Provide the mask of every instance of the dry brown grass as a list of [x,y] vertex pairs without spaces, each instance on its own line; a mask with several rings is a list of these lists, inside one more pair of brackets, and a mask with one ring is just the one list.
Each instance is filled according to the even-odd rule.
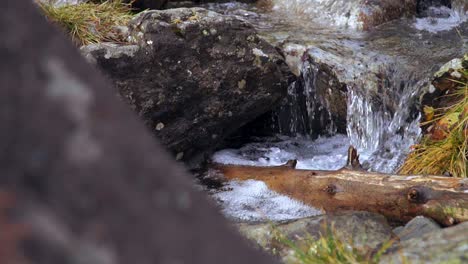
[[106,41],[123,42],[124,40],[116,27],[126,25],[132,16],[131,7],[120,0],[111,0],[100,3],[95,3],[91,2],[74,5],[68,5],[57,7],[51,4],[38,2],[40,8],[46,16],[48,20],[62,27],[71,37],[73,41],[79,45],[84,45]]
[[292,241],[286,238],[276,230],[276,239],[294,252],[294,257],[287,261],[287,264],[378,264],[383,254],[395,243],[391,240],[384,244],[373,254],[367,254],[362,252],[355,247],[352,241],[347,242],[339,239],[332,226],[325,229],[325,234],[322,234],[319,239],[315,239],[310,235],[299,245]]

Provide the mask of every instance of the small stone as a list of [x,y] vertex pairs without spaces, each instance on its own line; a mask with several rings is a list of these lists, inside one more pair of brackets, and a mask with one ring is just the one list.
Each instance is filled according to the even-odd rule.
[[458,79],[462,78],[462,74],[458,71],[453,71],[451,74],[451,76],[457,79]]
[[158,131],[162,131],[160,130],[164,129],[165,125],[161,122],[156,125],[156,130]]
[[433,220],[422,216],[418,216],[414,218],[409,222],[408,222],[404,228],[396,230],[397,234],[401,241],[408,240],[414,238],[420,237],[426,234],[431,232],[438,231],[441,229],[439,225]]
[[183,152],[179,152],[176,156],[176,160],[179,161],[183,159],[184,153]]

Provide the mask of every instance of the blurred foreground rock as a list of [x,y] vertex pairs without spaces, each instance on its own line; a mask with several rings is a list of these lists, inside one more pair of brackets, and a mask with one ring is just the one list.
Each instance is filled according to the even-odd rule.
[[248,247],[236,233],[228,227],[223,218],[201,193],[194,191],[190,177],[166,154],[131,111],[115,97],[110,85],[86,63],[66,37],[48,25],[31,1],[5,0],[0,11],[0,32],[4,33],[0,47],[0,144],[0,263],[16,264],[25,263],[63,264],[72,263],[115,264],[194,263],[212,264],[225,263],[274,263],[274,261]]

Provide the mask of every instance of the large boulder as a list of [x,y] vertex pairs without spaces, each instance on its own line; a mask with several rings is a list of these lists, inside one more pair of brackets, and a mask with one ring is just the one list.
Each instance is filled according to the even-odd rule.
[[129,103],[143,118],[148,126],[177,157],[185,159],[215,147],[227,136],[243,125],[274,107],[281,98],[285,96],[287,90],[289,71],[287,66],[275,48],[257,36],[255,29],[248,23],[240,20],[233,16],[227,16],[199,8],[182,8],[160,11],[143,12],[130,23],[129,38],[133,44],[129,45],[105,44],[92,45],[82,48],[84,55],[99,66],[113,81],[123,99]]

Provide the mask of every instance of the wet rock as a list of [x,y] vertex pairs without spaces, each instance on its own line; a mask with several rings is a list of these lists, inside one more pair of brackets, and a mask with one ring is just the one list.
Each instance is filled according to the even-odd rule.
[[448,7],[450,8],[452,4],[452,0],[418,0],[417,3],[417,12],[418,16],[432,16],[434,11],[430,9],[434,7],[439,7],[443,6]]
[[293,242],[300,247],[305,246],[307,239],[318,239],[321,234],[325,235],[327,231],[327,227],[331,227],[337,238],[343,241],[353,241],[353,244],[356,248],[365,252],[369,252],[387,241],[391,238],[391,229],[383,216],[376,214],[365,212],[341,212],[343,213],[325,216],[318,216],[277,224],[266,223],[264,224],[239,224],[238,227],[242,234],[261,248],[277,254],[284,259],[291,257],[290,247],[277,239],[280,235]]
[[389,263],[395,264],[402,263],[435,263],[466,263],[468,260],[468,223],[463,223],[453,227],[444,229],[440,231],[430,232],[408,240],[402,241],[399,247],[395,249],[393,253],[387,255],[382,258],[380,263],[384,264]]
[[404,17],[413,16],[416,12],[416,0],[387,0],[373,1],[351,0],[326,0],[315,3],[315,5],[308,2],[282,0],[274,2],[274,10],[283,10],[287,13],[295,12],[297,16],[314,18],[319,17],[324,24],[330,25],[341,28],[350,28],[360,30],[370,30],[386,22]]
[[413,238],[417,238],[431,232],[440,231],[441,227],[433,220],[422,216],[418,216],[409,222],[403,227],[397,228],[392,231],[399,237],[400,241],[408,240]]
[[148,126],[174,154],[183,153],[183,159],[187,160],[204,151],[212,149],[227,136],[246,123],[273,108],[286,93],[289,75],[289,71],[281,56],[273,47],[258,37],[253,27],[248,23],[240,20],[233,16],[226,16],[199,8],[182,8],[173,10],[143,12],[130,23],[130,39],[133,45],[101,44],[84,47],[82,52],[90,61],[94,61],[114,82],[124,100],[128,102],[143,118]]
[[[299,78],[294,84],[289,87],[288,97],[285,99],[280,107],[274,114],[276,118],[275,122],[278,126],[278,131],[284,133],[297,125],[296,131],[289,131],[294,133],[317,136],[318,135],[333,135],[337,133],[346,133],[347,117],[347,86],[339,80],[333,68],[328,64],[315,59],[310,56],[303,56]],[[297,122],[298,119],[304,122]]]
[[363,6],[361,11],[359,14],[359,20],[362,24],[362,29],[367,30],[371,29],[386,22],[404,17],[410,17],[414,15],[416,11],[416,0],[383,0],[379,1],[363,1]]

